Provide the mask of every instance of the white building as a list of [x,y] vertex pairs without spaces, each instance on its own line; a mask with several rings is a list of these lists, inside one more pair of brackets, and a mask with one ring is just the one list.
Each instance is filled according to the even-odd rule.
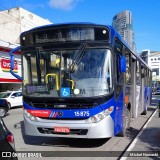
[[32,28],[43,25],[50,24],[52,23],[48,20],[40,17],[22,8],[17,7],[19,8],[8,9],[10,10],[5,10],[0,12],[0,40],[2,40],[11,43],[15,44],[19,44],[19,37],[21,33]]
[[160,51],[151,51],[148,49],[144,50],[142,50],[141,57],[148,65],[152,70],[152,81],[160,81]]
[[[16,90],[21,87],[21,82],[11,75],[9,71],[10,69],[9,53],[12,48],[14,48],[19,45],[20,41],[19,38],[21,33],[32,28],[43,25],[52,24],[49,20],[42,18],[26,10],[18,7],[19,8],[8,9],[10,10],[5,10],[0,12],[0,91],[8,90],[12,89]],[[15,55],[15,62],[17,65],[15,72],[19,75],[21,75],[21,59],[20,52],[16,52]]]

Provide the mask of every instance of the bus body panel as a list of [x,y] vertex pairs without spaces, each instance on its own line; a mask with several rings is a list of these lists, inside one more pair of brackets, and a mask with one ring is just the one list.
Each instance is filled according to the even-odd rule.
[[147,86],[145,86],[144,95],[144,110],[146,110],[149,104],[149,97],[150,99],[149,92],[149,87]]
[[[86,123],[86,120],[76,120],[78,121],[72,120],[60,120],[62,121],[56,120],[58,121],[52,120],[47,120],[47,124],[46,122],[36,122],[32,121],[24,114],[25,133],[27,135],[38,136],[57,137],[61,137],[84,138],[106,138],[114,136],[114,124],[113,120],[111,116],[108,116],[99,122],[95,123]],[[52,132],[54,128],[55,127],[67,127],[71,129],[69,130],[88,130],[88,131],[85,135],[73,134],[65,134],[61,133],[57,134],[54,134],[47,132],[48,127]],[[47,134],[40,133],[37,128],[46,129]]]
[[125,93],[121,92],[116,103],[115,111],[116,109],[115,113],[115,117],[114,115],[115,121],[115,130],[114,131],[116,136],[122,129],[123,127],[123,115],[125,111],[123,110],[125,109],[123,103],[124,98],[124,94]]

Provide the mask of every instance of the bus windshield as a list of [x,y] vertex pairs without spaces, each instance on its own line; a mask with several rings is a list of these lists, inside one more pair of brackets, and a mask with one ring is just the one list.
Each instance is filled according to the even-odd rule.
[[34,97],[42,96],[45,97],[91,97],[96,96],[105,95],[110,93],[112,89],[112,78],[111,51],[107,49],[88,49],[83,45],[82,48],[78,50],[77,49],[69,50],[68,49],[64,50],[45,50],[40,48],[35,51],[25,52],[23,54],[23,78],[24,76],[23,85],[23,95],[26,95]]

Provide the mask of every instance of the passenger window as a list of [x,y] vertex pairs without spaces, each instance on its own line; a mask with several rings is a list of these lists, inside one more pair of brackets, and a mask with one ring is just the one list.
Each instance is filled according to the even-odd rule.
[[117,84],[121,85],[122,83],[122,79],[123,77],[119,70],[119,65],[120,67],[119,62],[120,56],[122,56],[122,51],[123,47],[121,43],[118,42],[120,41],[116,40],[114,46],[114,51],[116,54],[116,73],[117,71],[116,78]]
[[127,50],[125,48],[126,65],[126,71],[125,78],[126,84],[131,84],[132,83],[132,79],[131,68],[131,53]]
[[147,73],[147,69],[145,67],[144,72],[145,79],[144,77],[145,85],[146,87],[147,85],[147,76],[148,78]]
[[116,56],[116,70],[117,72],[116,77],[116,81],[118,85],[121,85],[122,83],[122,79],[123,77],[119,70],[119,58],[120,58],[117,54]]
[[116,39],[114,46],[114,52],[119,55],[122,55],[122,51],[123,47]]
[[152,74],[150,70],[149,72],[149,87],[153,86],[152,85]]
[[120,93],[122,89],[123,79],[123,75],[120,71],[119,68],[120,64],[119,66],[119,59],[121,55],[122,57],[122,53],[123,45],[116,40],[114,45],[115,59],[115,66],[116,72],[115,76],[116,82],[116,98],[118,98]]
[[149,70],[147,68],[147,78],[146,76],[147,82],[147,86],[149,86]]
[[139,61],[137,61],[136,70],[136,83],[137,85],[141,85],[141,67],[139,66],[141,66]]

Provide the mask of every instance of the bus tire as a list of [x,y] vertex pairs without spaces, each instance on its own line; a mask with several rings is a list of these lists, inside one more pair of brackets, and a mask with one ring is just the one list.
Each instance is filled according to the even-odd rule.
[[123,126],[122,130],[118,135],[122,137],[127,137],[127,132],[130,127],[131,118],[131,114],[129,109],[127,109],[124,117],[122,118],[124,118],[123,121]]

